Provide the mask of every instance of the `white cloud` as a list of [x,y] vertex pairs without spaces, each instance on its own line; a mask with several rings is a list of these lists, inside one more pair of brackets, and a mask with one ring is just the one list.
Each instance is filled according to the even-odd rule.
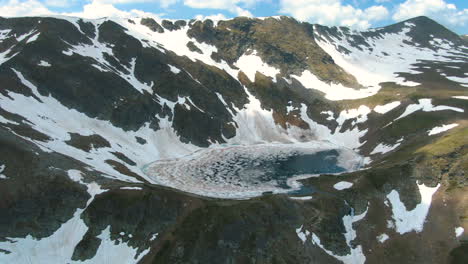
[[356,8],[350,5],[343,5],[341,0],[280,0],[280,4],[281,8],[280,12],[289,14],[301,21],[307,21],[327,25],[331,25],[346,26],[358,28],[367,28],[371,26],[371,22],[386,19],[389,14],[388,10],[383,6],[372,6],[366,9],[362,9]]
[[[138,16],[153,17],[158,18],[159,14],[150,13],[139,10],[124,11],[117,8],[111,4],[104,2],[129,3],[133,0],[94,0],[83,6],[83,10],[79,12],[67,13],[59,13],[48,10],[47,5],[57,7],[63,7],[68,6],[76,0],[66,1],[61,5],[58,0],[47,0],[44,4],[36,0],[10,0],[0,6],[0,16],[10,17],[29,16],[52,15],[61,15],[81,17],[92,19],[106,17],[129,17]],[[178,0],[160,0],[161,5],[165,1],[168,3],[171,1],[176,1]],[[141,2],[146,0],[136,0]]]
[[230,12],[239,16],[244,16],[251,17],[253,16],[250,11],[249,11],[239,6],[248,7],[252,7],[256,2],[260,2],[262,0],[184,0],[184,5],[188,6],[192,8],[203,9],[217,9],[226,10]]
[[53,13],[48,9],[40,2],[36,0],[18,1],[20,0],[9,0],[4,4],[0,6],[0,16],[9,17],[26,16],[49,15]]
[[[75,16],[84,18],[93,19],[105,17],[132,17],[136,16],[155,17],[159,16],[156,14],[150,13],[139,10],[134,9],[130,11],[124,11],[117,8],[111,4],[105,3],[100,0],[95,0],[90,3],[83,6],[83,11],[79,12],[69,13],[63,13],[63,15]],[[119,0],[124,1],[126,0]]]
[[195,19],[200,20],[204,20],[209,19],[214,21],[225,20],[227,19],[226,16],[220,13],[219,13],[215,15],[211,15],[205,16],[200,14],[195,16]]
[[180,0],[96,0],[92,1],[94,2],[102,4],[113,4],[111,5],[118,4],[125,4],[144,3],[158,3],[162,6],[161,7],[165,8],[178,2]]
[[468,9],[459,9],[453,4],[448,3],[442,0],[408,0],[398,5],[397,9],[393,16],[393,20],[400,21],[417,16],[424,15],[429,16],[437,20],[442,23],[454,26],[463,26],[468,24]]

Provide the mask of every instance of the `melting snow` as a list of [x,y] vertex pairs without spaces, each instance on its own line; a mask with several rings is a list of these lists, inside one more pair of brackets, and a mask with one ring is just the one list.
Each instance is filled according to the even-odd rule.
[[8,254],[0,253],[0,263],[16,263],[20,264],[39,263],[73,263],[71,259],[74,250],[76,246],[81,240],[87,231],[88,228],[80,216],[84,209],[77,209],[73,217],[64,224],[50,236],[39,240],[29,235],[24,238],[9,238],[4,242],[0,242],[0,249],[6,250],[12,253]]
[[353,185],[353,183],[344,181],[343,181],[336,183],[333,187],[337,190],[343,190],[351,188]]
[[89,205],[96,195],[100,194],[105,192],[105,190],[101,189],[99,185],[95,182],[87,183],[83,182],[83,179],[82,172],[78,170],[68,170],[68,176],[74,181],[84,185],[87,187],[87,190],[91,197],[89,200],[87,205]]
[[449,130],[458,126],[459,125],[455,123],[453,124],[444,125],[436,127],[435,127],[427,132],[429,136],[438,134]]
[[119,189],[128,190],[142,190],[142,188],[140,187],[122,187]]
[[452,96],[452,98],[454,98],[464,100],[468,100],[468,96]]
[[297,228],[296,231],[297,236],[298,236],[303,243],[305,243],[307,240],[307,236],[311,235],[309,231],[304,229],[302,225],[301,227]]
[[433,196],[440,186],[440,183],[438,186],[431,188],[432,187],[427,187],[423,184],[416,186],[418,186],[421,198],[421,203],[416,206],[412,211],[408,211],[405,206],[400,199],[399,194],[396,190],[392,190],[387,196],[387,200],[388,199],[392,207],[392,215],[394,222],[396,231],[401,234],[413,231],[420,232],[423,230],[424,223],[427,215],[429,211]]
[[52,65],[48,62],[43,60],[41,60],[39,64],[38,65],[38,66],[45,67],[49,67]]
[[305,88],[309,88],[318,90],[324,93],[326,98],[330,100],[334,100],[357,99],[364,98],[375,94],[378,90],[378,88],[369,88],[357,89],[346,87],[339,83],[328,83],[324,82],[319,79],[313,74],[309,70],[305,70],[300,76],[294,75],[290,76],[300,82]]
[[304,196],[300,197],[289,197],[290,199],[295,200],[299,200],[303,201],[306,200],[310,200],[314,197],[310,196]]
[[394,109],[400,105],[402,103],[398,101],[395,101],[384,105],[379,105],[374,108],[374,111],[380,114],[384,114]]
[[[5,241],[0,243],[0,249],[12,252],[8,254],[0,252],[0,263],[16,263],[20,264],[39,263],[109,263],[137,263],[143,256],[149,252],[149,249],[145,250],[137,257],[136,254],[137,249],[129,246],[121,241],[116,245],[110,238],[109,227],[102,232],[98,237],[102,240],[95,257],[84,262],[71,260],[75,248],[89,229],[81,218],[81,214],[85,209],[77,209],[72,218],[66,222],[50,236],[39,240],[29,235],[24,238],[9,238]],[[87,206],[91,203],[96,195],[103,192],[95,182],[89,184],[82,182],[82,173],[77,170],[69,170],[68,175],[71,179],[87,186],[91,197],[87,202]]]
[[257,55],[257,51],[253,51],[251,54],[247,55],[245,54],[241,56],[235,64],[236,67],[240,68],[240,70],[246,74],[249,79],[253,82],[255,81],[255,76],[256,72],[260,72],[264,75],[272,78],[275,83],[276,81],[276,75],[280,73],[280,70],[273,67],[263,62],[263,60]]
[[387,234],[384,233],[380,235],[377,237],[377,240],[381,243],[383,243],[390,238],[389,237]]
[[173,72],[174,74],[178,74],[182,71],[180,69],[172,65],[168,64],[168,65],[170,68],[171,72]]
[[392,145],[387,145],[383,143],[381,143],[375,147],[375,148],[370,154],[372,155],[380,153],[383,154],[387,153],[394,150],[400,146],[402,141],[403,141],[403,138],[399,139],[396,144]]
[[334,120],[334,113],[331,111],[322,111],[321,114],[325,114],[328,115],[327,120]]
[[344,256],[336,255],[331,251],[326,249],[321,243],[320,238],[313,233],[312,232],[312,237],[313,243],[317,245],[321,248],[328,254],[332,256],[346,264],[364,264],[366,259],[366,258],[362,250],[362,245],[353,246],[351,243],[357,236],[356,232],[353,228],[353,223],[357,222],[363,219],[367,213],[367,209],[364,213],[355,216],[353,212],[349,215],[345,215],[343,218],[343,222],[346,232],[344,235],[348,246],[350,249],[350,254]]
[[[95,256],[90,260],[79,263],[137,263],[149,252],[149,248],[145,250],[139,254],[137,254],[138,248],[135,248],[128,245],[120,239],[116,241],[111,240],[110,227],[109,225],[106,229],[104,229],[98,237],[101,241],[100,245],[97,251]],[[131,235],[128,236],[131,237]]]
[[[320,124],[316,122],[309,118],[307,114],[307,107],[304,103],[301,106],[301,117],[305,122],[309,124],[310,129],[317,139],[325,139],[336,145],[348,148],[353,149],[359,148],[363,143],[360,142],[360,138],[366,134],[368,130],[361,130],[357,127],[341,132],[341,126],[337,127],[334,133],[326,126]],[[362,115],[357,119],[362,121],[367,119],[367,115]],[[359,113],[359,111],[356,112]]]
[[[31,124],[32,128],[51,137],[50,141],[45,142],[24,138],[34,143],[45,151],[55,151],[74,158],[83,162],[102,172],[104,176],[130,182],[139,182],[134,178],[120,173],[105,161],[108,160],[117,160],[111,152],[118,152],[123,153],[137,164],[136,166],[127,166],[131,171],[144,177],[140,167],[159,159],[176,157],[190,153],[199,148],[189,144],[182,143],[172,128],[172,124],[167,117],[160,119],[160,130],[155,131],[146,124],[137,131],[125,131],[120,128],[113,126],[110,122],[91,118],[82,113],[64,106],[53,97],[40,95],[36,87],[19,72],[15,71],[22,83],[31,89],[32,93],[42,101],[38,101],[33,97],[11,92],[6,96],[0,96],[0,104],[4,110],[24,117]],[[94,135],[105,135],[106,140],[110,143],[111,147],[93,149],[89,153],[64,143],[71,138],[69,133],[77,133],[83,136]],[[139,144],[135,137],[144,138],[148,143],[144,145]],[[161,102],[174,106],[176,103],[161,99]]]
[[432,99],[428,99],[426,98],[424,99],[419,99],[419,103],[418,104],[414,104],[408,105],[404,113],[397,118],[396,117],[395,121],[402,118],[407,116],[417,111],[421,110],[425,112],[438,111],[449,110],[459,112],[464,112],[464,110],[463,109],[454,107],[441,105],[437,106],[432,105]]
[[41,33],[38,33],[34,35],[28,39],[26,43],[30,43],[36,41],[40,34]]
[[459,227],[455,228],[455,235],[457,238],[461,236],[464,232],[464,228],[462,227]]
[[343,124],[346,120],[356,118],[357,120],[353,122],[353,126],[357,123],[362,123],[366,122],[368,118],[368,113],[369,115],[371,111],[367,106],[363,105],[362,104],[359,108],[355,109],[351,109],[342,111],[339,116],[336,120],[340,126],[343,125]]
[[0,179],[7,179],[7,177],[3,174],[2,174],[6,167],[5,165],[0,165]]
[[461,84],[461,85],[466,87],[467,84],[468,86],[468,78],[464,77],[449,76],[446,74],[441,74],[441,75],[450,80]]
[[14,54],[10,54],[12,49],[12,48],[8,49],[3,52],[0,52],[0,65],[4,64],[5,63],[17,55],[19,52]]
[[[415,47],[411,37],[406,34],[412,30],[412,26],[407,25],[400,32],[380,34],[380,36],[372,37],[366,37],[360,32],[352,31],[350,35],[342,31],[338,27],[338,36],[328,36],[330,40],[315,31],[317,42],[321,48],[331,55],[334,61],[347,72],[351,74],[357,78],[358,82],[367,87],[368,96],[377,93],[380,88],[380,83],[385,82],[394,82],[398,84],[409,86],[415,86],[419,84],[408,81],[403,78],[398,76],[398,72],[412,72],[412,65],[421,60],[436,61],[453,61],[453,47],[445,44],[441,46],[441,43],[433,43],[439,49],[436,55],[432,49],[420,47]],[[369,46],[354,44],[355,37],[363,37]],[[351,53],[345,54],[339,51],[339,47],[344,48]],[[351,96],[347,99],[353,99]]]
[[[196,39],[190,38],[187,34],[189,27],[188,25],[181,28],[182,29],[172,31],[166,30],[162,33],[154,32],[140,23],[141,19],[142,18],[134,19],[135,23],[131,23],[126,19],[113,19],[115,22],[120,24],[129,30],[129,34],[140,41],[144,47],[150,47],[158,49],[162,52],[166,52],[168,50],[172,51],[179,56],[186,56],[193,61],[197,61],[198,60],[204,63],[224,70],[234,78],[237,79],[238,70],[232,69],[225,61],[217,62],[211,57],[213,52],[218,52],[217,47],[204,43],[199,43]],[[190,50],[187,45],[190,41],[194,42],[202,51],[202,54]],[[155,20],[161,25],[161,20],[157,19]]]

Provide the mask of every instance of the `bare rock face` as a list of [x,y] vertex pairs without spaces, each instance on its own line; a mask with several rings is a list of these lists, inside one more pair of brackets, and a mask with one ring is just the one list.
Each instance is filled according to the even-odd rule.
[[288,17],[253,19],[240,17],[225,21],[163,20],[148,18],[84,20],[75,18],[30,17],[0,19],[0,263],[235,263],[466,263],[468,140],[468,95],[467,90],[468,48],[465,35],[460,37],[427,17],[419,17],[381,28],[364,31],[302,23]]

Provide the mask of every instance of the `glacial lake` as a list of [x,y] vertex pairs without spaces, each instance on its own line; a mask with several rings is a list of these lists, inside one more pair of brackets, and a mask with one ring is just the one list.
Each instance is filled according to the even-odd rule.
[[313,144],[263,144],[248,146],[232,146],[203,149],[186,156],[173,159],[157,161],[146,166],[144,171],[147,176],[157,184],[177,189],[181,191],[214,198],[239,199],[247,199],[269,193],[286,193],[294,195],[309,195],[316,191],[312,188],[307,188],[296,180],[317,176],[321,174],[335,174],[358,169],[361,165],[362,161],[361,157],[350,149],[338,148],[334,145],[322,142]]

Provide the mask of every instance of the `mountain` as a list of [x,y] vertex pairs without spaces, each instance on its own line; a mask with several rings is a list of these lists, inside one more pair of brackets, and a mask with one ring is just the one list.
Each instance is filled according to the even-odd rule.
[[0,263],[393,263],[466,263],[468,246],[463,228],[468,228],[467,188],[468,154],[468,46],[462,38],[429,18],[419,17],[385,27],[363,31],[303,23],[285,16],[249,19],[241,17],[223,21],[201,20],[162,20],[151,18],[106,18],[91,20],[69,17],[38,17],[0,18],[0,194]]
[[468,41],[468,35],[461,35],[460,37],[466,41],[467,39]]

